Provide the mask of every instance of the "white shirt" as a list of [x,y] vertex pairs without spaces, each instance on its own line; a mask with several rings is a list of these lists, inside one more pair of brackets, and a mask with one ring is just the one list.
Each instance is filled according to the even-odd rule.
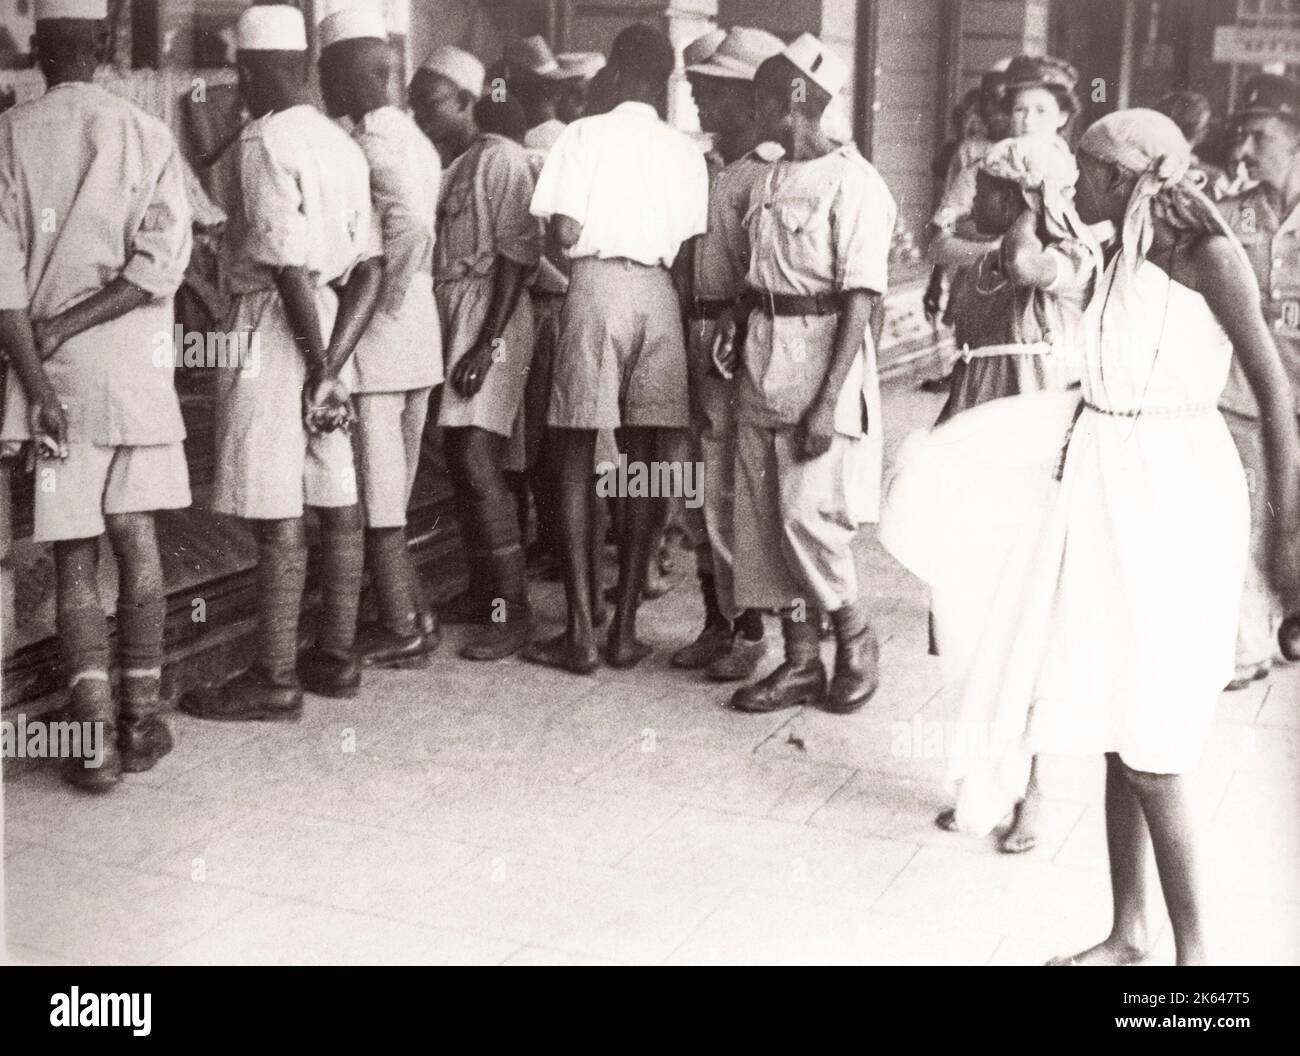
[[704,157],[689,137],[665,124],[649,104],[625,101],[609,113],[581,119],[569,125],[551,148],[532,199],[531,213],[544,219],[560,213],[582,224],[580,239],[570,250],[570,257],[626,258],[642,264],[671,266],[682,243],[707,230],[708,182]]

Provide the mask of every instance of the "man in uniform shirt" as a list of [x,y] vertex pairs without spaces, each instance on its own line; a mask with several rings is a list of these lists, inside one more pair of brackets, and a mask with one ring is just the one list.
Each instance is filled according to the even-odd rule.
[[[808,703],[838,714],[856,710],[873,694],[878,680],[878,646],[858,585],[852,544],[859,525],[878,518],[882,467],[882,430],[874,345],[886,283],[888,248],[896,215],[895,204],[879,175],[852,145],[837,147],[820,128],[824,109],[848,78],[847,66],[814,37],[806,33],[760,67],[754,82],[760,137],[778,142],[786,152],[754,187],[745,221],[750,249],[747,340],[740,356],[730,319],[720,323],[719,368],[725,375],[737,371],[739,432],[735,508],[735,587],[737,605],[781,610],[786,660],[771,675],[736,692],[730,706],[746,711],[770,711]],[[829,685],[819,652],[820,612],[830,612],[837,643],[834,673]]]
[[[103,760],[97,768],[81,758],[67,759],[63,774],[66,781],[88,791],[106,791],[126,772],[146,771],[173,746],[170,732],[158,715],[166,592],[152,511],[189,506],[190,492],[182,441],[185,435],[169,357],[160,365],[154,355],[161,342],[171,352],[172,298],[182,279],[191,248],[191,221],[176,144],[165,125],[91,83],[105,0],[38,0],[35,11],[38,57],[49,91],[0,115],[0,339],[20,381],[9,380],[4,439],[34,439],[48,457],[36,471],[34,540],[54,543],[58,628],[73,721],[102,723]],[[99,537],[106,531],[118,561],[117,642],[121,701],[115,706],[109,680],[109,634],[98,590]]]
[[[669,272],[683,244],[707,228],[707,177],[703,156],[687,136],[667,126],[660,117],[676,56],[667,38],[647,25],[633,25],[617,36],[608,63],[618,104],[607,114],[582,119],[565,128],[549,155],[532,202],[533,214],[548,219],[572,260],[571,279],[555,355],[548,421],[563,537],[569,626],[559,637],[532,645],[525,658],[578,673],[591,673],[599,663],[592,622],[590,540],[596,497],[591,477],[597,429],[618,428],[621,454],[646,471],[672,458],[673,431],[689,426],[686,359],[679,297]],[[659,513],[665,497],[624,496],[617,603],[604,654],[611,667],[631,668],[651,651],[635,637],[636,614]]]
[[[1242,136],[1238,151],[1256,185],[1219,203],[1220,211],[1247,251],[1258,280],[1264,313],[1288,374],[1297,412],[1300,416],[1300,82],[1288,77],[1265,74],[1249,79],[1244,87],[1245,108],[1234,117]],[[1271,531],[1300,531],[1300,526],[1276,524],[1267,503],[1266,461],[1258,406],[1239,364],[1235,360],[1219,404],[1248,474],[1252,506],[1252,554],[1240,613],[1235,676],[1228,689],[1239,689],[1267,676],[1278,649],[1276,629],[1280,619],[1280,601],[1270,589],[1264,567]]]
[[417,122],[448,163],[441,189],[434,274],[448,374],[439,411],[448,469],[456,492],[457,514],[470,565],[471,589],[456,606],[459,615],[484,626],[460,648],[461,657],[478,660],[499,659],[519,651],[527,643],[531,625],[522,539],[513,496],[505,476],[512,454],[510,444],[523,442],[517,425],[532,357],[534,332],[530,302],[523,288],[541,253],[541,228],[527,212],[534,182],[524,148],[506,137],[480,131],[474,119],[475,103],[483,93],[484,68],[472,55],[450,46],[434,50],[413,78],[410,95]]
[[[216,405],[216,470],[211,502],[212,510],[251,521],[259,540],[257,654],[252,667],[216,691],[200,690],[183,697],[180,707],[203,718],[294,721],[301,713],[303,687],[326,696],[354,696],[361,678],[354,650],[364,546],[352,451],[346,428],[354,373],[351,355],[374,309],[382,275],[377,226],[372,221],[369,170],[360,146],[309,102],[305,27],[299,10],[286,4],[247,8],[237,23],[240,87],[252,118],[234,146],[240,194],[233,204],[224,246],[227,280],[234,296],[233,329],[254,331],[262,347],[257,371],[229,368],[220,371]],[[320,526],[322,610],[314,648],[297,663],[298,622],[306,574],[303,504],[316,508]]]
[[736,611],[732,571],[735,435],[734,395],[731,384],[713,374],[710,357],[717,319],[743,291],[746,261],[738,259],[743,240],[743,216],[752,186],[781,152],[774,143],[758,144],[753,111],[753,77],[760,63],[784,49],[781,40],[762,30],[735,26],[706,59],[686,67],[702,130],[716,136],[710,157],[709,231],[691,244],[691,288],[687,301],[693,454],[704,466],[704,505],[697,511],[688,510],[688,524],[701,538],[696,547],[697,570],[707,618],[701,635],[672,656],[673,667],[705,670],[708,677],[722,682],[749,678],[763,654],[763,621],[761,610]]
[[320,84],[328,113],[346,119],[369,164],[371,194],[380,225],[384,252],[384,274],[377,307],[355,351],[357,428],[353,438],[366,523],[366,544],[379,616],[379,624],[364,630],[357,649],[363,664],[404,667],[423,664],[439,639],[432,612],[424,604],[405,540],[406,511],[414,482],[431,389],[443,379],[441,337],[432,279],[435,223],[442,164],[436,150],[408,115],[389,103],[388,90],[392,61],[382,9],[378,5],[346,7],[321,21]]

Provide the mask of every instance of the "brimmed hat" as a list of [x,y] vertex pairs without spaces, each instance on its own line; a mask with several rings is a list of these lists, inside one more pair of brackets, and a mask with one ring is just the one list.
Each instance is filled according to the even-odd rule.
[[556,58],[559,65],[570,77],[589,81],[606,63],[605,55],[598,52],[570,52],[557,54]]
[[580,75],[565,70],[558,61],[546,39],[540,35],[535,35],[509,42],[505,50],[505,61],[511,74],[515,76],[528,76],[548,80],[566,80]]
[[686,72],[690,75],[742,80],[752,80],[762,62],[784,51],[784,44],[779,38],[761,29],[738,26],[727,32],[722,42],[706,61],[686,66]]
[[717,51],[727,34],[725,30],[715,27],[695,39],[684,48],[683,55],[684,64],[687,68],[704,63]]
[[850,73],[848,65],[816,37],[809,33],[803,33],[781,52],[784,57],[829,95],[833,97],[842,89],[849,79]]
[[1243,88],[1241,108],[1231,116],[1234,123],[1253,116],[1276,116],[1285,118],[1293,122],[1300,123],[1300,81],[1290,77],[1274,74],[1260,74],[1248,79]]
[[1072,65],[1064,60],[1049,56],[1036,56],[1020,55],[1010,61],[1004,75],[1006,92],[1023,88],[1056,86],[1073,92],[1078,82],[1078,73]]

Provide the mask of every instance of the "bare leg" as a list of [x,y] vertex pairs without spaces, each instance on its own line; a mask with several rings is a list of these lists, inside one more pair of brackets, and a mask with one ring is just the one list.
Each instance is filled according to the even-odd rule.
[[1201,911],[1201,893],[1200,873],[1195,836],[1195,823],[1182,775],[1147,773],[1126,768],[1128,779],[1141,805],[1154,850],[1160,884],[1173,929],[1177,965],[1200,965],[1208,963]]
[[592,622],[591,596],[592,586],[591,537],[593,477],[596,431],[556,428],[548,434],[548,450],[552,460],[552,477],[556,494],[568,614],[566,631],[558,637],[533,643],[523,653],[525,659],[550,666],[558,666],[577,673],[590,673],[599,663]]
[[1147,823],[1138,797],[1129,779],[1127,769],[1115,753],[1107,753],[1105,804],[1108,852],[1113,900],[1113,921],[1110,935],[1101,943],[1071,957],[1058,958],[1048,963],[1059,965],[1123,965],[1135,963],[1145,958],[1149,948],[1145,900],[1146,878]]
[[[619,538],[619,575],[616,607],[605,648],[605,659],[615,668],[630,668],[650,654],[651,648],[635,639],[636,619],[650,557],[658,542],[654,529],[663,524],[666,499],[623,497],[622,532]],[[620,440],[630,465],[637,462],[648,465],[657,460],[658,429],[625,426],[620,432]]]

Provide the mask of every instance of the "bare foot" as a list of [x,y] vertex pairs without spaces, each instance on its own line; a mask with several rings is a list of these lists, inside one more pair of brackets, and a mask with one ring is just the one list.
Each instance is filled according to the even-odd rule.
[[1016,805],[1011,826],[1001,837],[998,844],[999,851],[1006,854],[1019,854],[1032,850],[1036,845],[1037,840],[1036,833],[1037,818],[1040,800],[1038,795],[1028,796]]
[[567,631],[554,637],[532,643],[524,649],[522,655],[525,660],[542,665],[560,668],[576,674],[586,675],[592,673],[599,665],[599,656],[594,643],[573,643]]
[[620,632],[616,623],[610,630],[603,653],[606,662],[610,667],[621,670],[633,668],[653,652],[652,647]]
[[1101,943],[1072,956],[1058,957],[1048,961],[1046,966],[1131,966],[1141,964],[1149,954],[1145,944],[1138,944],[1112,936]]

